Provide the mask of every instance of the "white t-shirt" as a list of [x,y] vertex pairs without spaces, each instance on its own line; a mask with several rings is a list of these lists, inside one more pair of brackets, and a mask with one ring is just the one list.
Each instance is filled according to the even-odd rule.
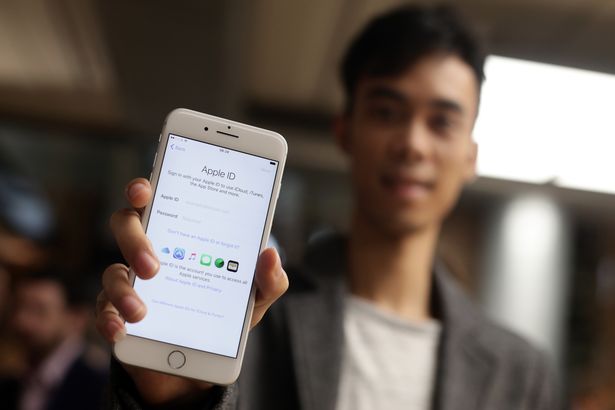
[[365,300],[348,294],[345,307],[344,328],[345,338],[337,410],[390,409],[429,409],[431,406],[437,359],[437,348],[441,330],[439,322],[432,320],[415,323],[385,311]]

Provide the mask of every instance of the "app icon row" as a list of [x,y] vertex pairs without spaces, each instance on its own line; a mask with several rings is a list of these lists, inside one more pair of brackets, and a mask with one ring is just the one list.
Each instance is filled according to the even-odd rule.
[[[211,266],[213,260],[213,265],[218,268],[223,268],[225,264],[225,259],[217,257],[214,261],[211,255],[206,254],[202,253],[199,258],[199,263],[204,266]],[[176,247],[171,253],[171,248],[165,247],[160,250],[164,254],[172,254],[173,258],[179,260],[184,260],[186,256],[186,252],[184,248]],[[227,270],[233,272],[237,272],[239,267],[239,262],[230,260],[226,264]],[[187,259],[188,261],[197,260],[197,252],[191,252]]]

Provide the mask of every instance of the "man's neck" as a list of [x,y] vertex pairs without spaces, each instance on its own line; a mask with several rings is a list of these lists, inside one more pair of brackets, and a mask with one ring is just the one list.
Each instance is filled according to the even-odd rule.
[[348,257],[349,264],[348,275],[350,290],[352,294],[371,301],[380,307],[412,321],[423,321],[430,318],[429,306],[431,289],[433,257],[439,232],[439,226],[434,226],[400,235],[392,235],[382,231],[366,220],[355,214],[349,242]]

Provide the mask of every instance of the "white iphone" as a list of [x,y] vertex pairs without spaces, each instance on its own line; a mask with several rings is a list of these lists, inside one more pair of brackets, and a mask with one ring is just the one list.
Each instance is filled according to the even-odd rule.
[[160,270],[153,279],[143,280],[130,273],[134,288],[147,306],[147,314],[143,320],[135,324],[126,323],[127,336],[113,347],[114,356],[121,362],[162,372],[224,385],[233,383],[239,375],[251,319],[255,295],[254,276],[257,259],[268,240],[287,152],[287,144],[282,136],[274,132],[185,109],[176,109],[169,114],[163,127],[150,178],[153,191],[152,201],[143,211],[142,224],[160,261]]

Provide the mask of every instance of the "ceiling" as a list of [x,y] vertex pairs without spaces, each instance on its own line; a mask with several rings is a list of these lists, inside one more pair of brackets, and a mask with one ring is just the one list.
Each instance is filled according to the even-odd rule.
[[[290,2],[286,0],[187,1],[51,0],[1,0],[0,8],[0,113],[4,116],[108,128],[153,132],[158,128],[163,115],[172,107],[182,105],[230,116],[241,117],[242,105],[248,102],[262,112],[301,113],[306,122],[330,115],[340,103],[335,71],[341,55],[351,37],[370,17],[401,2],[396,0],[313,0],[309,2]],[[615,0],[461,0],[454,2],[486,39],[489,51],[498,54],[615,73],[615,54],[611,46],[615,36]]]
[[110,60],[107,46],[96,11],[88,1],[72,0],[51,1],[41,0],[1,0],[0,5],[0,113],[37,118],[66,120],[80,123],[92,121],[106,123],[118,121],[119,113],[115,96],[115,68]]
[[[0,0],[0,122],[69,129],[84,138],[108,136],[152,140],[157,136],[164,116],[174,107],[186,107],[275,129],[286,137],[291,147],[288,160],[292,166],[330,171],[344,170],[347,164],[330,139],[331,120],[341,101],[337,81],[337,67],[342,53],[351,38],[370,17],[402,2],[395,0],[314,0],[307,2],[280,0],[173,0]],[[459,0],[453,2],[486,40],[488,51],[494,54],[615,73],[615,0]],[[612,208],[613,197],[561,189],[552,189],[559,198],[581,210],[581,204],[591,204],[589,213],[595,212],[598,203]],[[526,188],[524,184],[482,178],[470,188],[481,195],[487,192],[498,195]]]
[[[389,0],[385,1],[343,1],[315,0],[308,2],[290,2],[283,0],[263,0],[254,14],[250,49],[249,94],[260,101],[285,106],[310,107],[331,110],[339,103],[335,69],[350,38],[371,16],[402,2]],[[615,53],[611,45],[615,37],[615,0],[464,0],[454,2],[484,38],[491,53],[598,70],[615,72]]]

